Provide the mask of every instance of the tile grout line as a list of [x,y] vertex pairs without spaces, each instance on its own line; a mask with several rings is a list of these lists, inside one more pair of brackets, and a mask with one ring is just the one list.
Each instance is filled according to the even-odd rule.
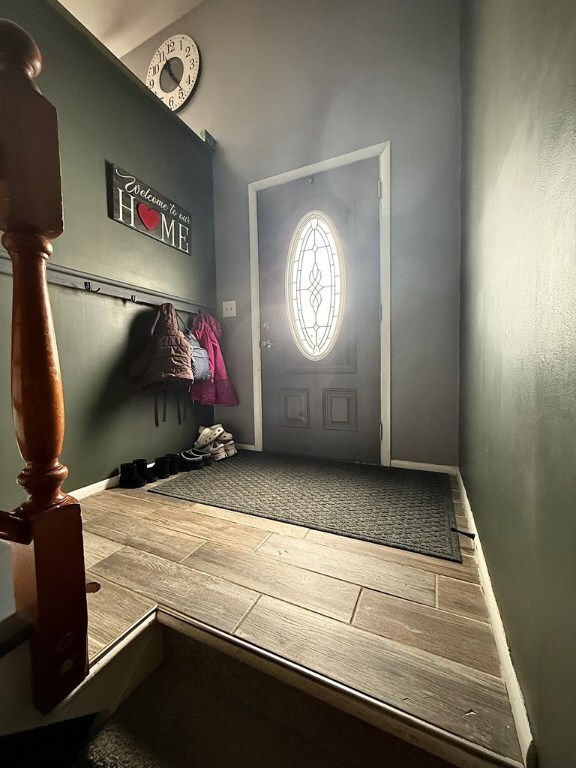
[[242,623],[246,620],[258,603],[262,597],[262,593],[258,593],[257,597],[253,604],[252,604],[241,618],[233,628],[230,633],[231,635],[235,635],[239,629]]
[[252,550],[251,550],[250,554],[256,554],[262,545],[266,543],[269,540],[273,533],[273,531],[269,531],[268,534],[265,539],[264,539],[256,545],[256,547]]
[[189,557],[193,554],[197,552],[208,543],[209,540],[204,540],[203,542],[199,544],[189,553],[184,556],[184,557],[177,561],[172,561],[178,564],[183,564],[183,561]]
[[352,614],[349,623],[352,626],[354,626],[354,622],[357,612],[360,600],[361,597],[364,590],[364,587],[360,587],[356,602],[353,608]]

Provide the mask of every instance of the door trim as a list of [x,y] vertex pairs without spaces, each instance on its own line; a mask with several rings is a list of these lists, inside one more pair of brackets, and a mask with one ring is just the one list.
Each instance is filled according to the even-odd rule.
[[380,374],[380,390],[382,434],[380,448],[380,464],[386,466],[391,466],[390,426],[390,142],[388,141],[253,182],[248,185],[250,262],[251,322],[254,406],[254,450],[262,451],[263,445],[260,328],[259,265],[257,193],[262,190],[315,174],[374,157],[379,158],[379,206],[380,288],[381,312],[380,335],[381,369]]

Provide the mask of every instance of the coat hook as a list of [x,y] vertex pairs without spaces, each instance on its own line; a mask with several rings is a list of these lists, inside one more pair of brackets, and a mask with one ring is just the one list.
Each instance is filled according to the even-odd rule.
[[136,299],[138,298],[134,294],[130,296],[130,300],[132,303],[136,303]]
[[85,281],[84,283],[84,287],[87,292],[96,293],[97,293],[101,290],[100,287],[93,289],[91,287],[91,282],[89,281]]

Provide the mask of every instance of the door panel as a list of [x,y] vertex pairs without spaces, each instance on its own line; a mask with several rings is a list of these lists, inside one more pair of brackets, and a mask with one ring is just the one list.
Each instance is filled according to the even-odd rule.
[[[265,450],[295,454],[380,463],[380,313],[378,160],[368,159],[258,192],[258,201],[263,419],[263,444]],[[338,233],[344,257],[345,295],[341,328],[332,350],[320,360],[309,360],[299,349],[291,332],[286,302],[286,267],[292,236],[303,217],[312,210],[328,215]],[[326,268],[309,270],[310,285],[324,285]],[[315,307],[326,298],[326,293],[311,291],[309,300]]]

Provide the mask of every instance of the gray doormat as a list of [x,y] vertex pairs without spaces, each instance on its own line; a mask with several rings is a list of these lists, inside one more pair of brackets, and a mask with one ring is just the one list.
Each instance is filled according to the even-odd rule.
[[153,488],[150,492],[263,517],[459,562],[461,558],[458,537],[450,528],[456,526],[449,476],[445,474],[244,451],[201,470],[184,473]]

